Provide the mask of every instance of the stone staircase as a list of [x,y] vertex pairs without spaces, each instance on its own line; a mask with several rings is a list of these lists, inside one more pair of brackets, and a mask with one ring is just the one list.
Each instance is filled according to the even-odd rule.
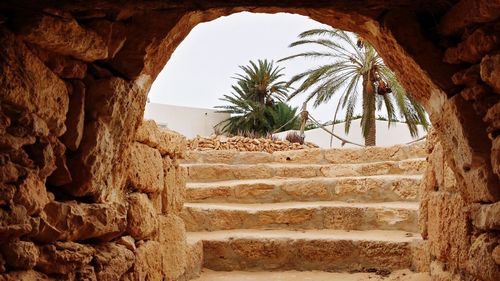
[[186,188],[186,202],[182,213],[190,243],[203,242],[203,268],[219,271],[284,271],[291,270],[308,271],[317,270],[324,271],[349,272],[377,270],[387,271],[418,268],[418,256],[421,238],[418,232],[419,184],[426,165],[423,143],[411,146],[378,147],[361,149],[317,149],[277,152],[272,154],[255,152],[217,151],[190,152],[184,165],[188,172],[188,182]]

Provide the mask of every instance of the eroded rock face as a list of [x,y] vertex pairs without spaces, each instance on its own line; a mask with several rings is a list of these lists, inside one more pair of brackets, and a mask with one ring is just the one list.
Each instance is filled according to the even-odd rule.
[[[500,164],[500,138],[498,121],[499,83],[498,26],[500,7],[497,1],[481,0],[450,1],[445,6],[439,1],[366,1],[365,5],[350,1],[276,1],[241,1],[234,3],[220,0],[196,2],[149,1],[145,3],[128,0],[119,2],[102,0],[86,2],[43,1],[35,4],[26,0],[0,4],[0,191],[0,280],[50,280],[56,277],[65,280],[160,280],[166,275],[179,280],[193,275],[188,270],[197,270],[190,257],[186,257],[185,230],[178,216],[183,204],[186,172],[178,163],[185,154],[186,140],[177,133],[159,130],[152,121],[140,125],[149,87],[175,49],[196,24],[244,10],[269,13],[286,12],[301,14],[333,26],[357,32],[376,47],[388,65],[398,74],[407,90],[426,107],[436,130],[435,143],[422,192],[421,229],[431,254],[429,267],[435,280],[473,279],[498,280],[498,213]],[[337,163],[336,155],[310,151],[291,155],[298,163],[305,157],[319,157],[326,162]],[[144,217],[158,218],[158,224],[144,222]],[[321,256],[317,250],[302,254],[316,258]],[[393,151],[395,159],[407,152]],[[231,159],[234,155],[221,154],[221,158]],[[285,154],[272,156],[279,160]]]

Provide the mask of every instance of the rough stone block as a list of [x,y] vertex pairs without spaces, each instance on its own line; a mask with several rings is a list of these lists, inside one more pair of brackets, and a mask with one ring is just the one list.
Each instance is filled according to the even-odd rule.
[[43,211],[40,215],[40,224],[38,233],[34,236],[34,240],[47,243],[59,240],[70,241],[75,241],[91,239],[95,239],[103,241],[108,241],[117,237],[126,230],[127,222],[127,210],[126,206],[119,203],[97,204],[91,204],[79,203],[75,201],[63,202],[57,202],[53,201],[46,205]]
[[15,204],[23,205],[29,215],[35,215],[40,213],[49,201],[47,194],[45,185],[42,179],[39,178],[38,175],[33,172],[29,172],[27,176],[20,184],[17,189],[14,199]]
[[484,233],[477,238],[473,241],[468,254],[469,258],[467,262],[467,270],[474,276],[480,280],[500,280],[500,268],[495,261],[492,256],[494,249],[500,242],[500,240],[497,234],[489,233]]
[[491,154],[491,162],[493,171],[500,179],[500,135],[493,140]]
[[15,269],[19,269],[24,270],[33,269],[37,263],[40,254],[38,249],[33,242],[25,241],[14,240],[4,244],[3,243],[0,249],[6,264]]
[[478,229],[485,231],[489,231],[500,230],[500,201],[492,204],[478,204],[472,208],[471,214],[472,220],[473,225]]
[[488,56],[486,56],[482,59],[481,64],[480,75],[481,73],[481,79],[485,82],[498,94],[500,94],[500,54]]
[[34,46],[31,46],[30,50],[35,53],[40,60],[54,73],[61,78],[68,79],[82,79],[85,77],[87,70],[87,64],[79,60],[74,59],[70,57],[59,54],[54,53]]
[[468,258],[468,250],[470,246],[470,225],[465,202],[458,194],[453,194],[442,192],[435,192],[430,195],[428,206],[428,230],[429,250],[431,254],[439,260],[448,264],[450,270],[462,269],[466,263]]
[[448,63],[457,64],[463,62],[474,63],[478,63],[483,57],[485,55],[500,43],[500,39],[495,33],[491,34],[483,29],[479,28],[473,32],[470,36],[466,38],[464,42],[460,43],[455,47],[447,49],[444,55],[444,61]]
[[135,256],[133,252],[122,245],[115,243],[108,243],[104,244],[101,244],[94,247],[96,251],[94,255],[93,263],[97,280],[102,281],[111,281],[120,280],[121,276],[127,272],[132,266],[135,260]]
[[0,98],[3,103],[8,103],[17,106],[37,115],[43,119],[53,134],[59,136],[63,134],[65,130],[64,123],[69,101],[67,88],[64,82],[47,68],[29,49],[12,34],[7,31],[0,29],[0,63]]
[[181,211],[184,203],[185,197],[185,186],[187,175],[187,169],[179,165],[179,164],[175,159],[173,160],[167,156],[163,158],[163,166],[165,177],[165,186],[162,193],[162,197],[163,213],[170,214],[170,213],[177,214]]
[[21,33],[24,40],[31,43],[51,51],[65,55],[71,56],[84,61],[92,61],[106,59],[108,56],[108,50],[105,41],[96,33],[90,30],[87,30],[80,26],[77,21],[71,18],[66,18],[56,17],[49,15],[44,15],[40,17],[32,18],[30,22],[22,28]]
[[128,199],[129,207],[127,215],[128,224],[127,227],[127,233],[137,240],[144,240],[149,238],[153,235],[156,230],[158,226],[157,216],[156,211],[151,202],[146,194],[140,193],[133,193],[128,195]]
[[186,256],[187,250],[186,233],[184,223],[182,219],[175,215],[168,215],[164,216],[159,216],[159,222],[158,233],[156,239],[160,244],[160,248],[156,250],[162,253],[162,271],[164,276],[168,276],[174,281],[184,274],[187,262],[187,258]]
[[159,150],[162,156],[166,156],[167,155],[172,158],[184,158],[187,147],[186,141],[185,137],[178,133],[165,129],[159,128],[153,120],[144,120],[141,125],[138,129],[135,137],[136,141],[143,143],[151,147],[155,148]]
[[497,19],[500,12],[500,5],[497,1],[483,0],[461,0],[450,9],[441,19],[438,29],[439,32],[446,35],[457,33],[471,24],[489,22]]
[[199,277],[202,269],[203,263],[203,244],[201,240],[196,242],[188,242],[186,250],[186,256],[187,260],[186,267],[184,274],[180,280],[191,280]]
[[135,252],[135,261],[133,267],[124,275],[123,275],[121,280],[125,281],[148,280],[164,280],[162,259],[163,259],[162,251],[160,250],[162,246],[159,242],[150,240],[138,246],[137,250]]
[[130,161],[129,180],[132,186],[137,190],[143,192],[161,192],[164,187],[164,175],[162,158],[158,150],[143,144],[135,142],[131,145],[130,154]]
[[106,43],[108,51],[108,58],[110,59],[114,57],[119,51],[123,46],[126,40],[126,27],[123,23],[119,22],[111,22],[107,20],[103,19],[95,19],[86,23],[86,27],[92,30],[98,34]]
[[85,112],[84,108],[85,102],[85,85],[80,81],[72,81],[72,93],[69,102],[69,109],[67,114],[67,118],[65,123],[67,130],[61,139],[67,148],[73,151],[77,150],[81,142],[83,136]]
[[66,275],[84,267],[92,261],[95,250],[90,246],[85,245],[72,242],[55,242],[57,243],[45,245],[40,248],[40,256],[37,263],[36,268],[42,272],[48,274],[62,274]]
[[422,240],[420,241],[416,241],[412,242],[411,246],[412,260],[412,270],[419,272],[428,272],[430,271],[430,267],[431,259],[430,257],[428,241],[426,240]]

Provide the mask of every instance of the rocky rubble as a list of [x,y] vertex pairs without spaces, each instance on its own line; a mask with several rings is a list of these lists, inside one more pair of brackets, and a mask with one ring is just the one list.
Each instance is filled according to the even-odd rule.
[[209,137],[197,137],[188,141],[187,146],[189,150],[198,150],[202,151],[209,150],[226,150],[249,151],[259,151],[271,153],[278,151],[299,150],[303,149],[318,148],[318,146],[312,143],[307,142],[303,144],[290,142],[287,140],[275,140],[267,138],[251,138],[239,136],[230,137],[220,136],[213,136]]

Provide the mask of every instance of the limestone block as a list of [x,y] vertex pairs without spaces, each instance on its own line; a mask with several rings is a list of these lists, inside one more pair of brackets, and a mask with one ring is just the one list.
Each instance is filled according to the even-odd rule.
[[500,242],[500,240],[497,234],[489,233],[484,233],[477,238],[473,241],[468,253],[469,259],[467,262],[467,270],[473,275],[477,278],[481,280],[500,280],[500,268],[492,257],[492,253],[494,249]]
[[468,250],[470,246],[470,242],[469,219],[467,213],[466,205],[463,199],[457,194],[453,194],[442,192],[433,192],[430,196],[428,206],[428,230],[429,250],[431,254],[439,260],[448,264],[448,268],[452,271],[456,269],[462,269],[466,263],[468,258]]
[[40,215],[40,226],[39,231],[33,238],[38,241],[48,243],[53,241],[62,240],[76,241],[80,240],[93,239],[104,241],[109,241],[118,236],[125,231],[127,224],[127,210],[126,206],[119,203],[95,204],[91,204],[79,203],[75,201],[61,202],[53,201],[46,205],[43,211]]
[[31,233],[33,230],[33,225],[35,221],[30,219],[27,214],[26,208],[21,205],[11,205],[9,209],[0,208],[0,242],[4,242],[14,238],[19,237]]
[[177,279],[184,274],[187,262],[186,252],[187,253],[186,233],[184,223],[182,219],[175,215],[167,215],[165,216],[159,216],[159,224],[157,236],[155,240],[160,243],[160,248],[156,249],[158,251],[162,253],[162,268],[163,276],[167,276],[173,280]]
[[500,102],[499,102],[487,110],[486,116],[482,120],[486,122],[490,125],[488,126],[492,129],[489,131],[499,130],[500,128]]
[[35,266],[39,257],[39,250],[33,242],[25,241],[14,240],[4,244],[1,247],[1,252],[6,264],[15,269],[19,269],[24,270],[33,269]]
[[27,280],[48,281],[52,281],[53,279],[42,273],[32,270],[28,270],[26,271],[11,271],[7,273],[1,275],[0,277],[2,281],[12,281]]
[[55,159],[55,163],[56,169],[50,175],[47,179],[47,183],[54,186],[61,186],[66,184],[71,183],[72,179],[69,169],[67,166],[66,155],[65,156],[66,148],[58,139],[52,140]]
[[150,240],[140,245],[135,252],[135,260],[134,264],[131,269],[127,273],[122,276],[122,281],[129,281],[146,280],[157,281],[164,280],[164,276],[162,272],[163,266],[162,262],[163,256],[161,250],[162,246],[159,242]]
[[87,70],[87,64],[79,60],[71,58],[71,57],[58,54],[33,46],[29,49],[53,72],[61,78],[68,79],[82,79],[85,77]]
[[493,202],[500,199],[500,189],[498,189],[498,179],[492,171],[489,157],[491,141],[488,138],[486,131],[486,125],[477,115],[470,102],[465,101],[460,95],[456,95],[445,102],[443,112],[439,120],[435,120],[434,127],[441,135],[446,137],[440,139],[450,168],[455,172],[458,185],[468,188],[460,188],[460,193],[467,202]]
[[162,159],[159,151],[146,145],[136,142],[131,145],[130,154],[130,161],[129,180],[132,186],[137,190],[143,192],[161,192],[164,187],[164,175]]
[[485,82],[498,94],[500,94],[500,54],[488,56],[486,56],[482,59],[481,64],[481,69],[480,71],[481,75],[481,79]]
[[103,19],[95,19],[86,23],[86,27],[92,30],[98,34],[106,43],[108,51],[108,58],[110,59],[114,57],[119,51],[123,46],[126,40],[126,26],[120,22],[111,22],[107,20]]
[[464,62],[473,63],[477,63],[490,51],[498,44],[500,43],[500,39],[495,33],[491,34],[483,29],[479,28],[473,32],[470,36],[466,38],[464,42],[460,43],[455,47],[447,49],[444,55],[444,62],[455,64],[458,64]]
[[418,215],[418,224],[420,233],[423,239],[428,239],[428,224],[429,216],[428,218],[429,208],[429,203],[430,191],[424,191],[421,197],[419,210]]
[[43,16],[31,19],[29,23],[23,27],[20,33],[24,40],[48,50],[65,55],[71,56],[84,61],[92,61],[106,59],[108,56],[108,51],[105,40],[96,33],[90,30],[85,29],[79,25],[77,21],[71,18],[66,18],[56,17],[49,15],[43,15]]
[[500,136],[498,137],[496,137],[493,141],[491,153],[491,162],[493,171],[500,179]]
[[128,199],[129,207],[127,215],[127,219],[128,223],[127,228],[127,233],[137,240],[144,240],[150,238],[154,233],[157,228],[158,224],[156,211],[151,202],[146,194],[142,193],[133,193],[128,195]]
[[170,213],[178,214],[181,210],[184,203],[185,197],[185,184],[187,176],[187,169],[179,165],[179,164],[175,159],[173,160],[167,156],[163,158],[163,166],[165,177],[164,181],[165,185],[162,194],[162,199],[163,213],[169,214]]
[[479,229],[487,231],[500,230],[500,201],[492,204],[478,204],[472,208],[471,215],[473,226]]
[[116,243],[124,246],[131,251],[135,252],[136,248],[135,241],[133,237],[129,236],[122,236],[115,241]]
[[92,261],[95,250],[90,246],[85,245],[72,242],[56,242],[52,244],[45,245],[40,247],[40,256],[36,265],[36,268],[40,271],[47,274],[69,274],[87,265]]
[[303,163],[318,163],[318,164],[323,162],[325,158],[325,151],[321,149],[310,149],[306,150],[302,150],[282,151],[277,151],[272,154],[273,158],[274,158],[274,162],[278,162]]
[[492,257],[494,261],[495,261],[497,265],[500,265],[500,245],[497,245],[494,249],[492,253]]
[[168,130],[159,128],[153,120],[144,120],[141,125],[138,129],[136,133],[135,140],[141,143],[143,143],[159,150],[162,156],[167,155],[172,158],[184,158],[186,149],[186,140],[184,136],[173,131]]
[[500,5],[497,1],[483,0],[461,0],[450,9],[442,18],[438,28],[439,32],[446,35],[450,35],[458,32],[468,26],[474,23],[481,23],[493,21],[497,18],[500,13]]
[[450,271],[446,271],[445,268],[444,264],[436,260],[435,260],[431,262],[430,269],[430,273],[433,281],[462,281],[463,279],[461,278],[459,274],[454,274]]
[[460,71],[456,73],[452,76],[452,82],[456,85],[464,85],[470,87],[471,87],[478,84],[481,80],[480,69],[480,64],[476,64],[464,70]]
[[429,272],[430,270],[430,265],[431,261],[430,257],[428,241],[426,240],[421,240],[419,241],[417,240],[411,243],[412,263],[412,270],[419,272]]
[[77,152],[68,159],[69,166],[73,177],[73,182],[65,187],[66,191],[75,196],[91,196],[99,202],[119,201],[126,184],[129,156],[127,151],[135,133],[135,129],[142,117],[146,97],[144,87],[148,87],[149,79],[145,78],[132,82],[117,78],[94,80],[88,80],[85,102],[85,126],[82,141]]
[[203,264],[203,244],[201,240],[200,241],[192,242],[187,244],[186,253],[186,268],[184,274],[180,280],[189,280],[194,279],[200,276],[201,271]]
[[49,201],[47,194],[45,185],[42,179],[39,178],[38,175],[33,172],[29,172],[27,176],[21,183],[18,187],[16,193],[14,197],[14,202],[25,207],[27,211],[28,215],[35,215],[40,213]]
[[72,81],[72,93],[69,102],[69,108],[66,121],[65,123],[67,130],[61,138],[66,147],[72,151],[77,150],[81,142],[83,135],[85,112],[84,108],[85,100],[85,86],[83,82],[79,81]]
[[127,272],[133,265],[135,260],[135,256],[133,252],[122,245],[115,243],[104,243],[106,244],[101,244],[94,247],[96,251],[94,255],[93,263],[97,280],[102,281],[111,281],[120,280],[121,276]]
[[67,88],[64,82],[47,68],[34,54],[30,52],[24,44],[14,37],[14,35],[2,29],[0,32],[0,44],[2,47],[0,51],[0,74],[0,97],[3,103],[8,103],[16,106],[35,114],[44,120],[51,132],[57,136],[63,135],[65,128],[64,123],[69,101]]
[[471,87],[466,88],[460,92],[460,94],[465,100],[470,101],[478,101],[482,99],[485,96],[490,93],[490,89],[487,85],[483,84],[479,84]]

